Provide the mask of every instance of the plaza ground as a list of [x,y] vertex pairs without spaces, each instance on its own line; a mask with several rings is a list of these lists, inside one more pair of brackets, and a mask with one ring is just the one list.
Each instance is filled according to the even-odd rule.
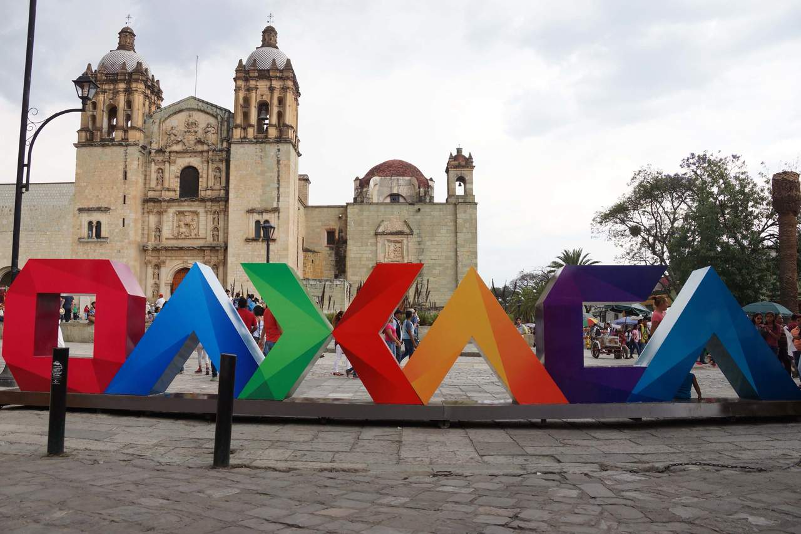
[[[80,412],[67,413],[66,457],[46,458],[47,411],[6,407],[0,411],[0,532],[369,532],[671,532],[801,532],[801,425],[796,420],[617,421],[527,421],[439,428],[434,425],[341,424],[235,419],[230,470],[211,470],[214,424],[205,419]],[[494,401],[509,399],[482,358],[472,357],[469,346],[439,390],[438,398]],[[332,354],[325,354],[296,392],[299,397],[368,399],[359,381],[331,375]],[[169,390],[215,392],[217,384],[204,375],[195,375],[196,360],[191,359]],[[695,369],[706,397],[735,396],[718,369],[700,365]],[[606,358],[586,364],[624,365],[632,362]],[[74,354],[87,350],[85,346],[73,346]]]

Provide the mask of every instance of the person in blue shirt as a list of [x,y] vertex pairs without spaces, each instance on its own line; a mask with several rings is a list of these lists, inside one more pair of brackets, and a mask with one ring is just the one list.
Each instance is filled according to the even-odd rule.
[[417,346],[417,342],[414,331],[414,325],[411,319],[412,319],[413,314],[411,310],[407,310],[405,314],[405,319],[402,326],[402,339],[405,349],[405,357],[411,358],[415,349]]
[[695,389],[698,400],[702,400],[702,394],[698,382],[694,373],[689,373],[685,378],[678,390],[673,400],[691,400],[691,387]]

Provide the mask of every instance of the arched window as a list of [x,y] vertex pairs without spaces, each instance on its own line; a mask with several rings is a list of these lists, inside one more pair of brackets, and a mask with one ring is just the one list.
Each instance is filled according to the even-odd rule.
[[284,103],[283,97],[279,96],[277,100],[277,104],[279,108],[282,108],[283,106],[283,101]]
[[268,128],[269,120],[269,104],[266,102],[259,102],[257,109],[257,133],[266,133]]
[[283,113],[280,109],[277,113],[277,119],[276,123],[278,127],[283,126]]
[[255,239],[261,239],[261,222],[260,220],[256,220],[254,226],[254,235]]
[[130,128],[131,124],[131,115],[130,113],[126,113],[125,116],[124,127],[126,128]]
[[97,109],[97,103],[96,101],[92,101],[90,107],[91,111],[96,111]]
[[93,239],[94,237],[94,223],[93,221],[89,221],[87,227],[87,239]]
[[180,174],[179,189],[179,198],[195,198],[199,197],[199,171],[194,167],[188,166],[183,168]]
[[131,100],[126,100],[125,104],[125,108],[126,110],[130,110],[132,106],[131,104]]
[[385,200],[385,202],[394,203],[398,203],[407,202],[405,198],[402,195],[395,193],[388,195]]
[[101,226],[101,222],[96,220],[95,225],[95,238],[97,239],[101,239],[102,237]]
[[456,179],[455,188],[455,194],[458,196],[462,196],[466,194],[466,179],[460,176]]
[[107,122],[106,127],[107,137],[114,137],[114,133],[117,127],[117,106],[110,106],[107,111]]

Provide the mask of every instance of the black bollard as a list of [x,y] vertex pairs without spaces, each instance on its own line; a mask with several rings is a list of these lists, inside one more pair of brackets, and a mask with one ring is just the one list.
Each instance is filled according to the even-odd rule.
[[236,362],[236,356],[231,354],[222,354],[220,363],[217,406],[215,434],[214,456],[213,467],[229,467],[230,458],[234,391],[234,382]]
[[53,352],[51,372],[51,382],[47,455],[62,455],[64,451],[65,425],[69,348],[54,348]]

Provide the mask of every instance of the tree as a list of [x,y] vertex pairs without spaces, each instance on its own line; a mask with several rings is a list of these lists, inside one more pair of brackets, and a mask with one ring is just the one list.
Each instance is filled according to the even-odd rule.
[[570,250],[566,249],[561,252],[554,261],[549,264],[548,269],[551,274],[566,265],[594,265],[600,263],[600,262],[590,258],[589,253],[584,253],[582,248],[578,248]]
[[704,154],[691,154],[680,163],[680,172],[671,174],[645,167],[634,173],[627,192],[615,204],[595,215],[594,224],[623,250],[622,259],[636,263],[667,265],[668,290],[677,292],[692,270],[709,265],[713,266],[738,300],[743,304],[772,296],[775,275],[776,217],[772,211],[765,176],[756,181],[749,173],[744,161],[738,156],[725,156]]
[[493,281],[491,290],[505,311],[512,317],[519,317],[525,322],[533,322],[536,303],[550,280],[550,273],[545,269],[537,269],[530,271],[521,271],[513,281],[500,288],[496,288]]

